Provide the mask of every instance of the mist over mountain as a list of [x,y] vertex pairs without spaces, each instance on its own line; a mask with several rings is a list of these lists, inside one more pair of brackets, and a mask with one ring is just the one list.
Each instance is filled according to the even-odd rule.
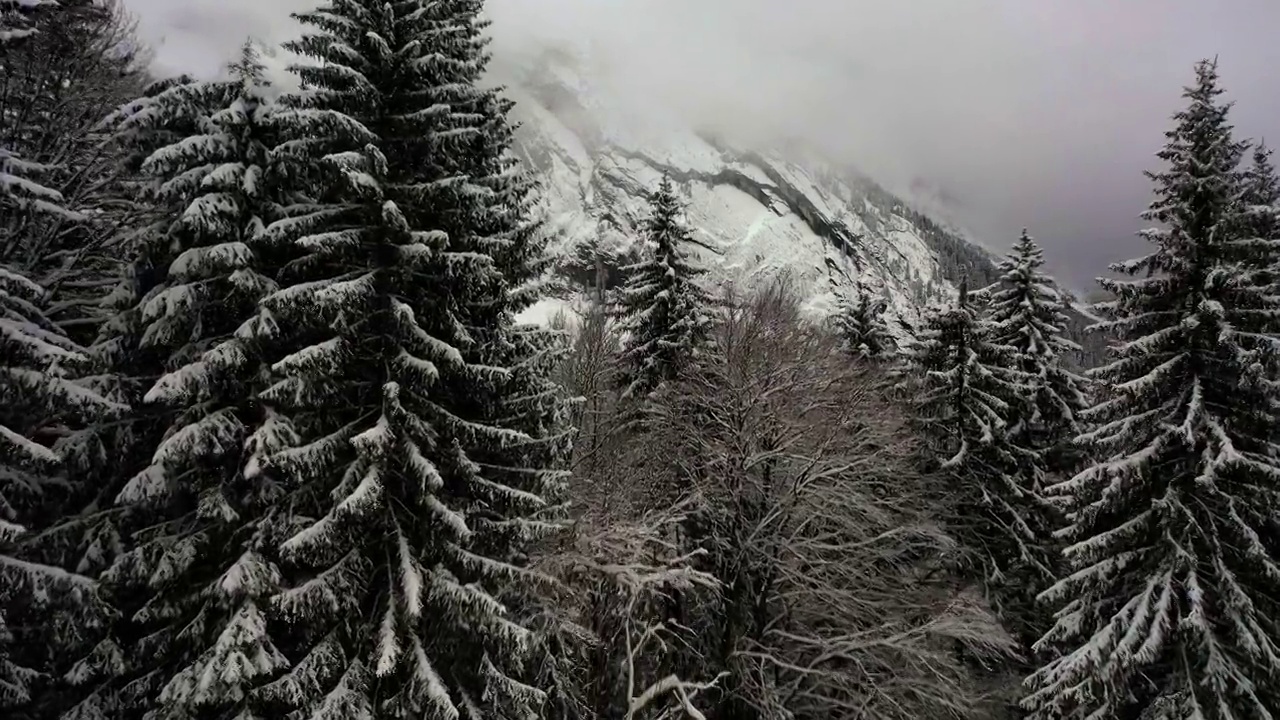
[[[702,263],[712,269],[711,280],[749,282],[785,273],[796,283],[812,311],[831,313],[837,291],[861,279],[888,297],[893,317],[914,324],[920,307],[951,298],[959,281],[967,277],[974,286],[992,280],[992,256],[966,239],[961,229],[940,222],[929,206],[941,212],[943,198],[922,195],[919,203],[894,195],[855,167],[823,156],[814,147],[795,142],[770,145],[691,125],[678,113],[629,99],[598,73],[582,55],[555,48],[519,66],[506,65],[508,92],[516,102],[515,118],[521,124],[516,150],[542,181],[543,207],[563,272],[591,284],[595,260],[603,253],[614,267],[637,255],[650,193],[663,175],[672,178],[686,204],[687,220],[701,246]],[[558,307],[553,299],[544,308]]]
[[[737,66],[742,59],[730,46],[706,43],[703,54],[688,58],[689,80],[734,88],[730,75],[746,73],[761,77],[759,92],[753,99],[709,91],[698,100],[691,85],[664,86],[664,75],[681,54],[678,50],[643,67],[630,62],[608,38],[600,9],[563,12],[588,27],[566,33],[573,25],[546,27],[547,18],[526,22],[521,8],[500,1],[491,5],[495,50],[489,81],[506,86],[520,124],[518,152],[542,181],[547,218],[555,234],[563,272],[579,272],[585,247],[605,236],[625,256],[638,237],[647,195],[663,174],[672,175],[689,204],[690,222],[708,242],[703,261],[713,267],[712,281],[749,280],[785,271],[799,282],[813,311],[830,312],[836,289],[863,278],[887,295],[896,317],[912,323],[920,306],[949,298],[962,277],[983,285],[991,276],[991,257],[973,243],[1001,253],[1003,247],[966,230],[966,203],[941,180],[862,166],[803,127],[821,90],[801,68],[792,83],[778,84],[779,68],[767,69],[756,60]],[[241,8],[242,16],[195,4],[187,15],[169,8],[179,20],[169,28],[183,34],[199,26],[205,43],[248,23],[276,82],[287,87],[296,81],[284,68],[295,59],[277,47],[290,31],[283,14],[247,20],[257,10]],[[167,39],[158,46],[157,70],[181,69],[217,74],[217,64],[185,64]],[[633,7],[621,4],[610,22],[630,24],[645,33],[654,31]],[[778,108],[781,103],[797,107],[797,117],[789,120]],[[549,300],[542,310],[560,307]],[[752,101],[735,108],[736,99]]]
[[[589,51],[591,62],[617,92],[680,114],[692,127],[712,127],[739,137],[742,146],[767,145],[798,138],[859,168],[893,191],[907,196],[920,185],[977,238],[1003,253],[1025,226],[1045,244],[1048,263],[1061,280],[1087,293],[1108,264],[1142,251],[1139,214],[1149,202],[1150,188],[1141,171],[1148,170],[1193,61],[1218,54],[1230,96],[1241,101],[1233,117],[1242,135],[1280,137],[1280,78],[1267,69],[1280,66],[1280,51],[1270,29],[1280,25],[1280,6],[1267,0],[1235,0],[1230,12],[1191,0],[1116,2],[1091,0],[1059,6],[1002,0],[892,2],[815,0],[787,5],[764,0],[539,0],[494,0],[488,4],[499,75],[554,46]],[[247,34],[272,44],[297,32],[287,13],[307,7],[306,0],[125,0],[138,16],[142,37],[157,45],[156,65],[162,72],[214,73]]]

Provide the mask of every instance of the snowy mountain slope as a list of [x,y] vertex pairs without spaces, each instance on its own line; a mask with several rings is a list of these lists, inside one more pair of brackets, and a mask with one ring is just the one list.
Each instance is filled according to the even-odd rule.
[[[593,243],[623,255],[632,247],[647,209],[645,198],[664,173],[670,175],[687,202],[688,222],[709,249],[700,253],[715,280],[749,280],[785,270],[799,284],[813,312],[827,312],[834,299],[829,278],[845,285],[861,275],[888,297],[892,314],[910,323],[921,305],[951,296],[962,274],[979,285],[991,278],[991,255],[939,226],[856,172],[831,166],[821,159],[731,147],[649,107],[638,107],[596,85],[563,54],[549,54],[539,63],[528,65],[507,90],[517,104],[514,118],[521,123],[516,152],[542,176],[546,219],[556,233],[565,271],[593,275],[582,259]],[[533,312],[545,314],[554,302]]]

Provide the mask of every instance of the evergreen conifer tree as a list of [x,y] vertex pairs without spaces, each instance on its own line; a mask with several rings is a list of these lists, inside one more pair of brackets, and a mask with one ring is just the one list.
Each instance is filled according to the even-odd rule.
[[[1252,161],[1243,173],[1241,198],[1244,208],[1245,237],[1264,243],[1269,249],[1270,260],[1266,267],[1260,270],[1257,279],[1258,283],[1271,289],[1273,293],[1280,294],[1280,179],[1271,158],[1273,151],[1262,142],[1253,148]],[[1270,334],[1280,335],[1280,318],[1271,325]]]
[[1040,469],[1033,454],[1013,442],[1006,415],[1027,390],[1025,374],[1014,368],[1012,349],[993,340],[995,328],[985,319],[963,283],[957,300],[951,305],[932,308],[923,319],[909,354],[909,369],[906,384],[915,398],[918,422],[937,466],[957,479],[955,514],[959,537],[976,556],[982,580],[990,590],[995,605],[1007,627],[1028,644],[1034,639],[1041,622],[1033,600],[1036,593],[1054,579],[1054,563],[1049,544],[1054,516],[1036,487]]
[[705,270],[692,264],[685,248],[691,242],[690,235],[681,218],[682,209],[670,179],[665,176],[650,199],[651,215],[645,226],[646,255],[638,262],[622,269],[628,276],[619,291],[616,310],[625,337],[622,355],[624,369],[620,376],[628,396],[643,397],[696,360],[710,338],[710,296],[698,283]]
[[[145,87],[140,97],[112,111],[100,122],[100,130],[111,137],[107,149],[121,160],[120,174],[113,186],[117,196],[105,203],[103,224],[118,228],[110,242],[119,254],[115,289],[102,299],[95,314],[101,317],[96,338],[88,350],[95,370],[94,387],[127,409],[117,421],[92,425],[69,440],[68,461],[77,481],[75,494],[66,502],[63,523],[43,536],[63,567],[98,579],[132,547],[131,533],[149,527],[156,515],[138,512],[142,506],[117,503],[117,497],[132,477],[148,466],[172,419],[165,409],[143,401],[153,382],[167,373],[172,347],[143,341],[150,325],[142,302],[164,282],[168,262],[172,261],[170,227],[185,208],[181,194],[160,192],[168,177],[143,171],[144,163],[158,150],[188,137],[204,135],[199,126],[213,109],[188,75],[158,80]],[[130,687],[131,694],[121,694],[120,684],[128,675],[131,660],[126,654],[132,614],[148,599],[144,596],[109,597],[116,616],[103,632],[84,632],[76,646],[62,648],[63,660],[71,666],[63,676],[72,688],[58,687],[46,699],[68,719],[121,716],[124,707],[147,708],[147,688]]]
[[[266,628],[270,599],[278,590],[280,574],[272,559],[285,512],[276,504],[283,491],[271,478],[255,471],[263,456],[282,446],[277,425],[260,408],[255,395],[263,389],[264,353],[274,332],[270,316],[258,311],[258,300],[275,291],[281,251],[266,241],[265,226],[281,215],[278,168],[271,156],[274,132],[263,67],[253,47],[246,44],[227,81],[175,84],[161,101],[175,108],[209,108],[197,132],[157,149],[142,163],[141,172],[150,179],[156,207],[176,210],[142,237],[152,241],[141,253],[164,274],[127,312],[138,321],[137,348],[160,361],[161,372],[142,399],[163,432],[137,436],[151,441],[149,462],[126,483],[116,500],[147,525],[133,533],[133,547],[116,559],[103,578],[126,615],[114,639],[123,662],[92,668],[92,659],[77,670],[102,685],[77,711],[93,709],[120,717],[129,712],[158,718],[257,717],[250,690],[289,665]],[[110,659],[116,654],[99,647],[97,659]]]
[[1251,163],[1243,173],[1243,186],[1242,201],[1245,207],[1247,217],[1252,223],[1250,227],[1252,237],[1280,241],[1280,191],[1280,178],[1272,161],[1273,150],[1260,141],[1253,149]]
[[1233,139],[1215,62],[1202,61],[1160,157],[1168,167],[1149,174],[1157,196],[1143,217],[1161,226],[1141,232],[1155,247],[1150,254],[1112,267],[1136,279],[1101,279],[1116,299],[1099,307],[1120,342],[1112,347],[1112,362],[1096,371],[1105,392],[1088,417],[1097,427],[1085,436],[1102,454],[1097,463],[1049,491],[1070,501],[1067,556],[1071,572],[1043,595],[1058,607],[1056,624],[1039,643],[1059,655],[1029,678],[1030,695],[1023,703],[1035,718],[1143,717],[1153,720],[1275,717],[1280,691],[1280,562],[1278,448],[1270,441],[1277,421],[1277,387],[1260,369],[1276,354],[1276,339],[1261,332],[1276,311],[1276,298],[1255,284],[1256,269],[1268,261],[1265,244],[1241,236],[1239,163],[1245,146]]
[[263,470],[286,477],[293,519],[281,548],[284,589],[273,602],[291,628],[292,669],[260,692],[277,712],[315,718],[538,717],[545,693],[527,682],[527,659],[538,638],[521,622],[520,607],[532,575],[523,567],[526,544],[556,526],[540,517],[559,488],[553,464],[562,445],[560,401],[545,380],[546,335],[513,326],[514,315],[530,298],[541,255],[534,230],[526,221],[529,184],[510,164],[506,101],[477,85],[487,60],[477,0],[383,2],[339,0],[297,17],[309,30],[288,48],[318,62],[294,68],[306,89],[286,100],[278,122],[294,128],[284,146],[298,167],[297,181],[311,202],[290,207],[266,235],[295,242],[307,256],[290,267],[282,289],[263,300],[294,351],[273,365],[273,385],[260,396],[295,442],[268,457]]
[[864,280],[860,279],[850,289],[837,291],[837,307],[834,322],[842,341],[843,349],[853,357],[871,361],[878,361],[891,356],[896,345],[883,317],[887,304],[882,297],[878,297]]
[[[112,422],[91,424],[67,439],[66,465],[75,480],[73,491],[60,508],[63,522],[42,534],[43,548],[63,567],[96,579],[127,549],[129,509],[117,506],[114,500],[131,475],[146,465],[164,430],[162,419],[146,409],[141,399],[153,381],[164,372],[162,355],[139,346],[142,328],[137,299],[157,283],[158,272],[141,271],[148,249],[164,244],[157,240],[178,208],[156,206],[155,178],[143,178],[140,168],[150,153],[177,138],[174,105],[163,102],[175,86],[193,82],[188,76],[157,81],[145,87],[143,96],[114,110],[102,119],[97,130],[105,136],[103,151],[119,158],[119,173],[108,192],[114,197],[99,198],[105,209],[96,216],[101,226],[115,228],[108,244],[114,248],[115,274],[103,273],[97,282],[112,290],[86,313],[96,319],[96,336],[87,349],[94,374],[88,378],[94,388],[125,409]],[[74,719],[82,711],[95,718],[102,712],[95,701],[69,711],[100,689],[101,673],[123,673],[124,660],[110,626],[84,633],[75,646],[60,648],[61,660],[74,668],[63,677],[76,688],[51,687],[46,699]],[[193,131],[196,118],[187,118]]]
[[[18,717],[19,707],[32,701],[32,685],[49,668],[53,654],[63,644],[64,610],[72,611],[72,623],[89,623],[90,618],[78,613],[96,609],[95,591],[89,579],[34,560],[22,543],[33,522],[51,519],[43,516],[52,496],[66,487],[60,438],[66,437],[68,428],[119,409],[78,381],[75,375],[84,370],[89,357],[47,317],[44,308],[49,294],[9,259],[22,256],[24,222],[5,223],[6,232],[0,234],[0,715]],[[41,184],[37,178],[48,169],[0,147],[0,212],[6,219],[56,216],[74,223],[79,217],[62,206],[62,194]],[[30,13],[51,8],[53,4],[31,0],[0,0],[0,45],[22,41],[39,30]],[[6,116],[0,112],[0,136],[7,136]]]
[[1006,417],[1012,442],[1037,454],[1047,472],[1069,472],[1080,455],[1072,450],[1075,439],[1080,434],[1079,417],[1088,407],[1084,379],[1065,367],[1063,359],[1066,354],[1080,351],[1080,347],[1064,336],[1068,321],[1063,295],[1052,279],[1043,273],[1042,251],[1024,230],[1011,252],[998,266],[1001,276],[991,289],[990,316],[994,343],[1012,349],[1011,358],[1029,387],[1012,404]]

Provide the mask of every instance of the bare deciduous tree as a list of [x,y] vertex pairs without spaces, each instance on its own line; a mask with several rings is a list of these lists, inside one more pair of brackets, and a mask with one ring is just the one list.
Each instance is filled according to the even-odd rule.
[[699,694],[716,687],[726,674],[722,672],[709,679],[690,679],[672,671],[671,659],[679,650],[692,647],[695,641],[690,629],[679,625],[663,611],[672,592],[694,593],[712,599],[721,587],[716,577],[692,566],[705,551],[681,552],[670,539],[670,528],[683,520],[684,505],[665,512],[652,513],[634,522],[610,522],[602,525],[580,524],[574,541],[542,556],[539,568],[564,582],[556,606],[561,616],[552,624],[564,628],[580,627],[579,645],[588,649],[579,669],[580,695],[586,696],[587,712],[596,717],[623,720],[675,720],[679,718],[706,720],[698,706]]
[[620,348],[619,338],[611,324],[605,305],[598,300],[588,305],[582,314],[571,319],[563,312],[552,318],[553,327],[573,331],[573,345],[566,362],[562,364],[559,380],[563,387],[579,399],[573,425],[578,429],[578,450],[575,454],[574,468],[590,474],[598,473],[606,460],[603,456],[604,448],[616,433],[616,423],[610,422],[616,403],[616,393],[612,392],[617,368],[616,358]]
[[984,657],[1007,653],[1013,645],[979,598],[956,583],[946,570],[956,546],[935,519],[935,479],[915,473],[915,446],[900,411],[884,398],[877,370],[849,363],[830,334],[805,322],[787,286],[783,282],[747,298],[731,298],[729,315],[719,328],[717,354],[658,401],[662,420],[642,444],[669,457],[698,507],[683,527],[687,542],[706,551],[699,565],[724,585],[717,606],[691,613],[701,639],[698,657],[731,674],[720,698],[720,718],[901,718],[973,716],[984,705],[977,681],[955,652],[958,646]]
[[575,702],[556,717],[619,720],[662,717],[753,719],[979,717],[999,703],[986,689],[1011,686],[998,661],[987,678],[961,657],[1003,661],[1013,646],[982,600],[952,573],[959,550],[942,523],[950,489],[943,479],[918,472],[917,446],[879,368],[852,364],[828,329],[805,321],[785,282],[748,293],[729,293],[712,355],[645,404],[643,425],[625,423],[632,409],[619,401],[607,377],[615,348],[606,325],[583,321],[562,382],[583,399],[575,474],[576,534],[538,560],[544,572],[561,580],[560,595],[549,602],[564,659],[557,676]]
[[563,314],[552,318],[552,325],[572,331],[574,341],[559,378],[566,391],[578,401],[573,423],[577,430],[572,465],[573,504],[583,513],[592,514],[594,523],[606,523],[608,518],[636,518],[655,506],[651,501],[658,489],[654,473],[647,468],[648,449],[636,442],[634,416],[639,402],[622,398],[616,381],[621,344],[619,333],[601,297],[597,297],[581,315],[571,319]]
[[122,207],[132,204],[128,194],[121,192],[119,182],[128,171],[119,148],[112,145],[99,125],[104,117],[141,92],[146,82],[147,52],[136,42],[134,21],[126,13],[120,0],[62,0],[58,6],[58,19],[17,49],[7,49],[0,59],[0,144],[50,169],[44,181],[61,192],[68,208],[76,212],[75,220],[14,213],[0,222],[0,257],[28,271],[59,298],[50,315],[75,334],[79,326],[95,322],[86,315],[117,276],[124,258],[120,248],[112,247]]

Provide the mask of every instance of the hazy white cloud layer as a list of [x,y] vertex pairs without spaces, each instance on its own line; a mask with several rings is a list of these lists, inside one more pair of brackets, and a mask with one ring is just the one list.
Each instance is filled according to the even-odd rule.
[[[618,88],[686,113],[691,121],[768,139],[802,137],[851,160],[892,187],[918,180],[940,186],[957,202],[957,214],[988,246],[1005,247],[1024,224],[1045,243],[1053,268],[1082,287],[1109,262],[1142,250],[1136,217],[1150,199],[1145,177],[1196,59],[1217,54],[1228,95],[1238,103],[1233,118],[1241,136],[1271,135],[1280,146],[1280,3],[1275,0],[676,0],[489,0],[499,58],[512,63],[546,45],[568,41],[588,48]],[[245,36],[278,41],[296,31],[287,13],[316,4],[314,0],[124,0],[138,16],[142,32],[156,47],[160,70],[214,73]]]

